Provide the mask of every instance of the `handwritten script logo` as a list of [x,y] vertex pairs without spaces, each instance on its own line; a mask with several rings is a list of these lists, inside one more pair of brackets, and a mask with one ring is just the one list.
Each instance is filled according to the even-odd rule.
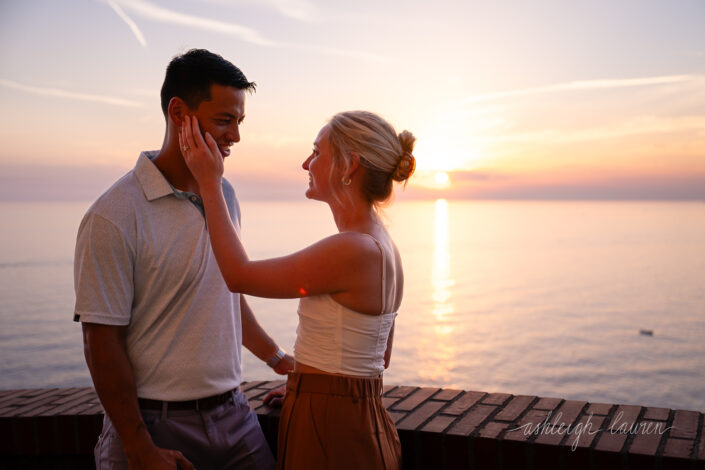
[[[584,422],[580,422],[573,424],[567,424],[562,421],[563,413],[559,412],[552,421],[551,419],[553,411],[550,411],[542,422],[535,424],[530,422],[509,430],[510,431],[522,430],[524,436],[537,435],[562,435],[573,436],[571,450],[574,451],[577,447],[581,437],[586,435],[592,436],[603,430],[602,428],[595,429],[592,422],[593,414],[589,414]],[[660,423],[650,421],[644,422],[636,422],[631,423],[623,421],[624,415],[620,410],[615,417],[608,431],[612,434],[629,434],[633,435],[640,434],[644,435],[655,434],[661,435],[674,427],[664,427],[666,423]]]

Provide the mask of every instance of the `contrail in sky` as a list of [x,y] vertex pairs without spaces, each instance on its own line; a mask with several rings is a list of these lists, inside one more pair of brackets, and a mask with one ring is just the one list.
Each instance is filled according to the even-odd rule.
[[288,42],[280,42],[268,39],[256,30],[239,24],[221,21],[178,12],[159,6],[143,0],[105,0],[131,28],[140,42],[142,43],[138,34],[139,28],[131,26],[135,23],[124,13],[120,14],[121,7],[130,11],[141,17],[155,21],[172,24],[233,36],[255,45],[266,47],[295,49],[327,55],[350,57],[375,62],[387,62],[391,60],[377,54],[361,51],[342,49],[317,45],[295,44]]
[[5,87],[23,91],[29,93],[40,95],[49,96],[84,101],[97,102],[114,106],[131,107],[143,107],[142,103],[115,97],[103,95],[97,95],[75,92],[54,88],[37,87],[23,84],[9,80],[0,78],[0,85]]
[[124,11],[112,0],[105,0],[108,4],[128,26],[133,33],[136,38],[144,48],[147,46],[146,40],[140,29],[132,19],[126,15]]
[[125,8],[137,14],[142,17],[156,21],[190,27],[207,31],[220,33],[238,37],[243,40],[250,43],[262,46],[277,46],[277,43],[266,39],[260,35],[257,31],[248,27],[232,23],[225,22],[178,12],[141,0],[107,0]]

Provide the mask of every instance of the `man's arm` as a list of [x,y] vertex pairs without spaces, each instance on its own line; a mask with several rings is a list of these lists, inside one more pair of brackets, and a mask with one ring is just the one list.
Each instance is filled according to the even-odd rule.
[[[244,296],[240,294],[240,298],[242,329],[242,341],[243,345],[262,361],[266,362],[275,355],[279,348],[272,338],[268,335],[257,321]],[[294,358],[287,353],[282,360],[274,367],[274,371],[281,375],[293,371],[294,367]]]
[[127,327],[87,323],[83,323],[84,354],[96,391],[106,413],[112,422],[121,441],[131,469],[175,469],[177,464],[184,469],[193,469],[193,466],[179,451],[160,449],[155,446],[143,420],[139,409],[133,372],[127,353],[126,342]]

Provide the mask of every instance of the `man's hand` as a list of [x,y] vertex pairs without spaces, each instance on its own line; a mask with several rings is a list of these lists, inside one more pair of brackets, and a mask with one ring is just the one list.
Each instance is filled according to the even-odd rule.
[[294,371],[295,362],[294,358],[288,354],[285,355],[280,361],[273,369],[277,374],[281,375],[285,375]]
[[195,470],[193,464],[185,458],[181,452],[174,450],[155,448],[155,452],[150,453],[135,460],[128,460],[130,470],[174,470],[178,468],[185,470]]
[[264,397],[263,402],[266,406],[267,405],[274,407],[281,407],[286,395],[286,384],[272,390]]
[[130,470],[174,470],[178,467],[184,470],[196,470],[191,462],[185,458],[181,452],[176,450],[162,449],[157,447],[150,441],[144,444],[140,449],[135,449],[134,452],[126,453],[128,460]]
[[163,470],[174,470],[178,467],[184,470],[194,470],[193,464],[185,458],[181,452],[174,450],[158,448],[154,443],[146,428],[143,425],[138,432],[132,436],[128,436],[126,441],[122,441],[124,452],[131,470],[149,470],[154,469]]

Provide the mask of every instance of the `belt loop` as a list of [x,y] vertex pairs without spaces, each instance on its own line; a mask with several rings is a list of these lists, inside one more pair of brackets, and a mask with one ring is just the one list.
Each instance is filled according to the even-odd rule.
[[167,401],[162,401],[162,407],[161,416],[161,420],[166,420],[167,418],[167,411],[168,405]]

